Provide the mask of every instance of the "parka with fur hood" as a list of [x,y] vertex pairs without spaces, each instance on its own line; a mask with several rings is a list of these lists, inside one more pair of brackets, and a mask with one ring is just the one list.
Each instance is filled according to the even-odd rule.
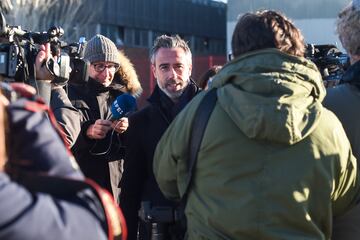
[[[120,95],[124,93],[129,93],[135,96],[140,96],[142,89],[134,67],[123,52],[119,51],[120,67],[109,87],[104,87],[91,78],[82,85],[70,83],[64,88],[56,88],[52,90],[51,105],[57,120],[63,129],[64,134],[76,159],[85,175],[95,180],[102,186],[113,192],[121,173],[119,172],[124,150],[122,145],[121,134],[111,131],[107,135],[104,139],[99,140],[89,139],[86,134],[87,128],[98,119],[110,119],[112,115],[110,109],[112,102]],[[110,164],[112,180],[110,185],[109,164]],[[115,178],[112,177],[115,173]]]

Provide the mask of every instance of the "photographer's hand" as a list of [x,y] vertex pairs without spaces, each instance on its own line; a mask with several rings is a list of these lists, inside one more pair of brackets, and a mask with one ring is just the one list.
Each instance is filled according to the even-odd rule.
[[[50,43],[46,43],[46,44],[40,46],[40,50],[36,57],[35,63],[36,73],[36,79],[39,80],[44,80],[50,82],[54,79],[54,76],[50,73],[45,64],[46,62],[49,58],[53,58],[52,53],[51,55]],[[55,63],[57,58],[55,55],[54,59]]]

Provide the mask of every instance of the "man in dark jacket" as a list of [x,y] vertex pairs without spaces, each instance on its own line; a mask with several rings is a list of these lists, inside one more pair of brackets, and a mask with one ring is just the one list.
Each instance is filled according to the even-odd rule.
[[128,118],[121,118],[118,120],[112,120],[111,105],[117,97],[122,94],[122,85],[113,81],[114,76],[120,65],[119,54],[118,50],[114,43],[109,39],[101,35],[97,35],[89,40],[85,48],[84,59],[91,63],[88,70],[89,78],[85,84],[72,84],[70,79],[67,95],[63,88],[58,88],[54,89],[52,94],[51,105],[58,121],[63,128],[65,135],[73,153],[81,168],[85,175],[94,180],[103,187],[112,192],[110,180],[109,166],[108,163],[112,161],[119,161],[122,157],[122,150],[120,134],[126,130],[128,125]]
[[[327,88],[327,95],[324,101],[324,106],[333,111],[342,123],[345,131],[349,139],[354,155],[359,162],[360,156],[360,123],[359,125],[360,92],[360,27],[359,23],[360,19],[360,1],[352,1],[339,15],[337,21],[337,32],[344,48],[347,52],[350,58],[351,65],[342,78],[340,84],[333,88]],[[334,230],[332,239],[339,239],[343,240],[358,239],[360,238],[360,231],[359,227],[360,221],[360,206],[358,206],[345,215],[334,220]]]
[[[124,167],[124,173],[120,184],[121,188],[120,203],[123,209],[129,231],[129,240],[136,240],[139,219],[138,213],[142,201],[150,204],[153,209],[157,207],[169,207],[170,211],[174,207],[174,203],[166,199],[160,191],[154,177],[152,169],[153,157],[154,151],[159,140],[164,132],[175,117],[198,92],[200,90],[190,78],[192,67],[192,55],[187,43],[178,36],[168,36],[162,35],[156,39],[151,52],[151,67],[154,75],[157,81],[157,85],[148,100],[149,105],[140,111],[132,115],[129,120],[129,128],[126,133],[126,151]],[[150,239],[150,232],[149,225],[140,220],[139,229],[139,235],[140,239]],[[162,230],[165,232],[165,239],[169,239],[166,228]]]

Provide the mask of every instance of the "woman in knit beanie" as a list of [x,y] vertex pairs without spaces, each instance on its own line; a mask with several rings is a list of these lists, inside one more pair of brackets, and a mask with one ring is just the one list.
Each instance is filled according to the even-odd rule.
[[84,59],[90,62],[88,70],[89,78],[86,84],[80,85],[71,84],[69,80],[68,90],[68,94],[62,89],[57,90],[57,95],[53,93],[52,100],[52,104],[58,123],[63,127],[65,136],[78,163],[85,176],[92,179],[111,192],[113,192],[110,180],[110,176],[109,163],[117,162],[121,162],[123,157],[124,149],[122,142],[122,133],[128,128],[128,119],[125,117],[114,120],[111,110],[111,105],[118,96],[122,94],[124,86],[119,81],[114,81],[114,77],[118,74],[119,69],[122,64],[118,49],[114,43],[107,37],[100,35],[96,35],[87,42],[84,53]]
[[86,45],[84,55],[84,59],[90,62],[89,74],[90,78],[94,79],[105,87],[108,87],[111,83],[114,77],[115,72],[118,70],[120,63],[118,50],[115,44],[109,39],[104,36],[98,34],[89,40]]

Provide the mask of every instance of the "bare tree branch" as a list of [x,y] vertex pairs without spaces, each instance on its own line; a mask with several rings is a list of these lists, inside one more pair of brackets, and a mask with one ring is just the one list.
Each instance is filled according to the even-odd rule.
[[10,0],[4,0],[0,1],[0,11],[1,9],[4,13],[8,13],[13,7]]
[[[76,41],[79,37],[84,35],[86,26],[94,22],[99,10],[100,12],[103,8],[103,1],[95,0],[6,0],[13,6],[8,12],[6,16],[9,25],[20,25],[24,29],[34,31],[45,31],[53,26],[59,26],[63,28],[65,32],[64,39],[71,41]],[[89,6],[91,6],[91,11],[89,7]]]

